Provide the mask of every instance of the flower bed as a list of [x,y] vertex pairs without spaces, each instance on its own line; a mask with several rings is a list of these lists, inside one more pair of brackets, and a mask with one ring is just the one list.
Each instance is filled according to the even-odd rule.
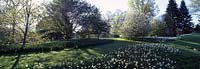
[[27,65],[27,68],[40,68],[59,69],[97,69],[135,69],[133,68],[140,69],[160,69],[158,68],[165,69],[172,69],[176,68],[176,63],[177,61],[173,59],[174,57],[172,56],[176,56],[180,54],[181,53],[178,49],[172,48],[168,46],[160,44],[138,44],[125,48],[121,48],[119,49],[114,52],[107,54],[101,56],[103,57],[94,57],[87,59],[89,60],[84,60],[77,63],[73,62],[62,62],[58,64],[52,65],[45,65],[41,64],[37,65],[33,65],[31,64]]

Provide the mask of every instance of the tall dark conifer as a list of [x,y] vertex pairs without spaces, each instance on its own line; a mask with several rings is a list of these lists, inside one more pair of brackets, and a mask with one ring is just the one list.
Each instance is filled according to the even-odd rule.
[[169,29],[169,34],[170,32],[169,36],[176,36],[178,32],[177,33],[177,29],[180,19],[179,18],[180,14],[178,13],[180,13],[178,8],[177,5],[176,1],[174,0],[169,0],[169,3],[166,11],[165,20],[167,25]]
[[183,34],[187,34],[192,33],[193,28],[193,24],[192,21],[191,23],[192,19],[191,15],[190,15],[184,0],[182,0],[181,3],[180,8],[179,9],[181,13],[181,18],[180,16],[181,20],[181,25],[180,23],[181,29]]

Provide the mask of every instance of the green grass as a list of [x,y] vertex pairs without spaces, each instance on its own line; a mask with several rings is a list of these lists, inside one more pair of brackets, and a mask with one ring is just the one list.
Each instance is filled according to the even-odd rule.
[[27,44],[23,50],[22,51],[21,46],[20,44],[16,45],[4,46],[0,46],[0,56],[3,55],[14,55],[19,53],[22,54],[40,53],[45,52],[56,51],[60,51],[65,49],[66,48],[83,48],[87,47],[86,48],[90,46],[96,46],[101,45],[108,44],[113,42],[113,40],[109,39],[72,39],[74,40],[64,41],[65,40],[61,41],[51,41],[39,44]]
[[180,40],[186,41],[189,42],[196,43],[200,45],[200,34],[191,34],[193,35],[189,35],[182,37],[184,38],[180,38]]
[[[26,68],[27,64],[32,65],[37,65],[37,64],[42,66],[45,65],[53,65],[57,64],[61,62],[78,62],[81,60],[89,59],[89,57],[91,58],[95,57],[99,57],[104,54],[106,54],[115,50],[119,48],[125,48],[136,43],[145,43],[147,42],[142,42],[129,40],[120,38],[113,39],[114,41],[114,42],[110,44],[101,45],[97,46],[89,46],[85,48],[73,49],[67,48],[63,50],[59,51],[54,51],[43,53],[36,53],[26,54],[21,56],[18,65]],[[172,47],[174,47],[180,49],[182,52],[182,54],[176,58],[175,59],[181,62],[180,64],[184,65],[189,68],[191,68],[195,65],[198,65],[198,61],[200,61],[200,52],[198,51],[193,50],[193,48],[200,48],[200,34],[195,34],[188,36],[184,36],[181,38],[171,42],[165,43],[163,44],[166,44]],[[12,55],[9,56],[0,56],[0,69],[5,68],[9,68],[13,65],[16,60],[15,58],[18,56]]]
[[182,66],[182,68],[187,69],[192,69],[190,68],[195,69],[196,69],[196,66],[199,66],[200,60],[200,51],[194,50],[195,49],[200,49],[200,34],[193,34],[191,35],[183,36],[180,38],[174,41],[165,43],[163,44],[167,44],[173,47],[180,49],[182,51],[182,55],[181,53],[179,57],[178,55],[175,59],[179,61],[179,64],[183,65]]
[[[66,61],[71,62],[77,62],[81,60],[88,59],[88,57],[98,57],[102,55],[103,54],[111,52],[119,48],[127,47],[128,45],[132,45],[133,43],[133,42],[125,40],[115,40],[114,43],[110,44],[103,45],[99,46],[91,46],[87,48],[75,49],[65,49],[61,51],[53,51],[46,53],[29,54],[23,55],[20,57],[20,61],[19,62],[20,66],[24,67],[28,64],[36,64],[40,63],[46,65],[54,65],[54,64]],[[1,63],[0,64],[0,68],[9,68],[14,64],[15,60],[15,57],[17,56],[1,56],[0,59]]]
[[176,47],[180,47],[188,49],[192,49],[197,48],[195,49],[200,49],[200,34],[195,34],[191,35],[183,36],[182,37],[172,42],[168,42],[167,44],[170,44],[175,46]]

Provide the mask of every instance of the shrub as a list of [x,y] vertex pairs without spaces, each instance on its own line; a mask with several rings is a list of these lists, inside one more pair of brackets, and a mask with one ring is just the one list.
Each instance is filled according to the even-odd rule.
[[55,51],[62,50],[66,48],[82,48],[92,46],[96,46],[106,44],[113,42],[113,40],[99,39],[72,39],[74,40],[64,41],[54,41],[47,43],[45,43],[37,45],[27,45],[23,50],[19,49],[21,48],[21,45],[20,44],[16,45],[8,46],[0,46],[0,55],[16,54],[19,53],[40,53],[44,52]]

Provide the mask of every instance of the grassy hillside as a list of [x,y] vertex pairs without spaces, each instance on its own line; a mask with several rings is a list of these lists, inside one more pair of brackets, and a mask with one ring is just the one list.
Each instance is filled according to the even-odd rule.
[[178,58],[174,58],[181,62],[178,63],[182,65],[182,68],[189,69],[187,68],[192,69],[190,68],[195,69],[196,69],[200,68],[199,66],[200,62],[200,34],[194,34],[190,35],[180,36],[181,37],[176,40],[171,42],[165,43],[172,46],[173,47],[180,49],[183,53],[179,56],[176,57]]
[[[19,56],[19,60],[17,63],[17,67],[23,67],[21,68],[31,67],[38,68],[42,68],[45,66],[54,66],[58,65],[63,62],[72,62],[74,63],[79,62],[85,60],[89,60],[92,58],[101,58],[103,54],[108,54],[112,52],[116,52],[116,50],[121,49],[123,49],[132,46],[136,46],[135,44],[141,43],[146,45],[150,45],[153,44],[148,42],[135,41],[123,39],[117,38],[119,39],[114,39],[113,38],[114,42],[108,44],[93,46],[89,46],[82,48],[72,49],[74,48],[66,48],[62,50],[58,51],[53,51],[42,53],[31,53],[21,54],[20,58]],[[194,35],[183,36],[180,38],[174,41],[163,43],[152,43],[156,45],[155,46],[164,44],[165,45],[172,48],[179,49],[181,53],[175,56],[171,56],[170,58],[174,57],[173,58],[172,60],[177,61],[176,66],[179,68],[198,68],[200,59],[200,52],[196,49],[200,48],[200,35],[198,34],[192,34]],[[1,63],[0,64],[0,68],[10,68],[15,64],[17,57],[17,55],[2,55],[0,58]],[[125,55],[124,57],[126,57]]]

